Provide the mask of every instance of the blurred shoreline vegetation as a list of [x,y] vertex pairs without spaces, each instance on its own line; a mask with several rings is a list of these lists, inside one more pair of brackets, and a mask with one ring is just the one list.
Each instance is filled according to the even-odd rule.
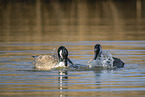
[[29,41],[33,42],[38,41],[78,41],[93,40],[91,41],[98,40],[144,40],[145,32],[145,0],[0,0],[0,42],[19,41]]

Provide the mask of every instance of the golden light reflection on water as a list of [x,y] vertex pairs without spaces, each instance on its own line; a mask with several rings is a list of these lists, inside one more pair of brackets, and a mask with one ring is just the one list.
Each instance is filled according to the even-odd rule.
[[2,0],[0,3],[1,6],[0,11],[0,22],[1,20],[0,27],[0,41],[23,41],[21,42],[28,41],[33,41],[37,42],[42,41],[84,41],[88,40],[92,41],[97,40],[144,40],[145,32],[145,14],[143,13],[145,9],[144,7],[145,3],[143,0],[136,0],[132,2],[126,1],[125,2],[108,0],[109,1],[103,1],[95,0],[91,1],[85,0],[76,0],[70,1],[72,0],[62,1],[48,1],[42,0],[44,1],[38,0],[20,1]]

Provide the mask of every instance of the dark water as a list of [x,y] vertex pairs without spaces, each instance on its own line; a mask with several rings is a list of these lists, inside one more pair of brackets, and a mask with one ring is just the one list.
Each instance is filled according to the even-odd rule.
[[[40,0],[25,0],[27,1],[19,0],[0,0],[0,96],[20,96],[24,97],[29,96],[50,96],[63,97],[67,96],[71,97],[76,96],[81,96],[85,97],[94,96],[116,96],[120,97],[125,96],[145,96],[145,12],[145,1],[141,0],[129,0],[125,1],[119,0],[91,0],[93,1],[85,0]],[[60,45],[64,45],[68,49],[69,53],[69,57],[74,63],[85,64],[93,57],[93,46],[97,43],[101,43],[103,50],[110,50],[113,56],[121,58],[126,64],[124,68],[113,70],[99,70],[65,71],[62,72],[58,70],[44,71],[33,70],[32,55],[47,54],[56,54],[57,49]]]

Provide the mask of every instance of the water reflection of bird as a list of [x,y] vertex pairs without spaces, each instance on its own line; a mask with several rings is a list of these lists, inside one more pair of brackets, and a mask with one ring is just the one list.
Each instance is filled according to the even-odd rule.
[[68,51],[64,46],[60,46],[58,49],[57,54],[58,52],[58,56],[52,55],[45,55],[33,56],[34,60],[33,59],[33,63],[36,69],[47,69],[48,70],[53,68],[62,67],[67,67],[68,66],[68,62],[72,64],[70,65],[73,65],[72,61],[68,58]]
[[98,67],[102,66],[100,67],[109,67],[107,68],[114,67],[120,68],[124,67],[124,63],[121,59],[114,57],[113,58],[109,51],[102,51],[102,48],[100,44],[96,44],[94,48],[95,57],[88,62],[90,65],[90,67],[96,67],[94,66]]
[[58,81],[59,85],[59,89],[58,87],[60,93],[59,96],[60,97],[67,97],[67,95],[63,94],[63,90],[68,88],[68,74],[67,70],[63,71],[60,71],[59,74]]

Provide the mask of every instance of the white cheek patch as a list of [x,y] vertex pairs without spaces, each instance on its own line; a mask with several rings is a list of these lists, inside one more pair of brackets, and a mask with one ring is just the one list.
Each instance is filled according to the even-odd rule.
[[62,50],[61,49],[59,53],[61,58],[63,58],[62,54]]

